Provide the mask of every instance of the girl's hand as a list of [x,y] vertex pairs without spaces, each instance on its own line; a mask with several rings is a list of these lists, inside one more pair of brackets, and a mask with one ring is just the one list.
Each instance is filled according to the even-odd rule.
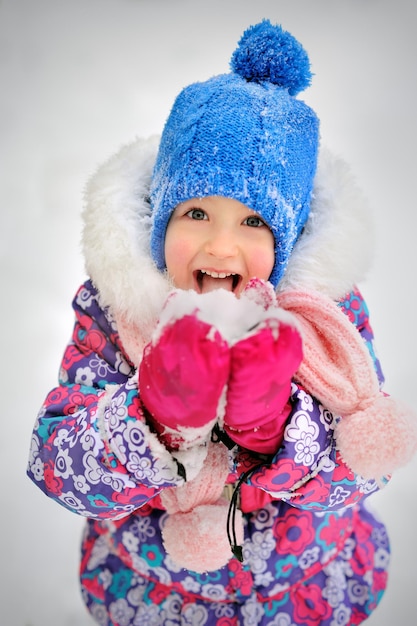
[[199,311],[193,298],[189,298],[186,291],[176,291],[169,298],[163,312],[162,323],[157,327],[153,339],[145,348],[139,371],[139,391],[151,425],[170,449],[184,449],[206,441],[219,415],[219,405],[230,373],[230,348],[217,329],[199,317]]
[[268,316],[253,329],[247,336],[233,345],[231,349],[231,371],[226,400],[226,409],[223,427],[234,442],[246,448],[259,453],[271,454],[277,451],[282,441],[285,424],[291,408],[289,402],[292,379],[302,360],[302,344],[301,337],[296,327],[287,319],[289,315],[274,306],[267,310]]

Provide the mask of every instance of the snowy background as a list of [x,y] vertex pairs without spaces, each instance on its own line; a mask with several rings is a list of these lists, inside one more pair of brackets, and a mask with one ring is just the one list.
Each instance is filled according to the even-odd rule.
[[[417,336],[415,332],[416,266],[415,147],[417,143],[415,116],[417,88],[416,73],[417,44],[413,0],[403,0],[121,0],[0,0],[0,135],[1,339],[2,429],[0,437],[1,479],[0,626],[92,626],[79,596],[77,575],[79,542],[83,521],[48,499],[25,477],[29,441],[36,414],[49,388],[55,384],[59,362],[72,328],[71,298],[85,276],[80,251],[80,213],[85,182],[101,161],[134,138],[160,131],[176,94],[184,85],[228,70],[228,61],[243,30],[264,17],[280,23],[300,40],[308,50],[315,75],[313,86],[301,95],[321,117],[323,142],[350,162],[370,201],[377,219],[377,247],[373,269],[362,289],[367,299],[389,391],[411,404],[415,401]],[[417,504],[415,479],[417,460],[395,475],[390,485],[373,499],[391,534],[393,555],[389,589],[368,626],[414,626],[417,622]]]

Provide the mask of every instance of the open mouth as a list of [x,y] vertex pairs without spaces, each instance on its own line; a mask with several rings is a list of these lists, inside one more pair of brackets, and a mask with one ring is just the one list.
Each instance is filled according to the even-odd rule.
[[219,272],[207,270],[197,270],[195,273],[195,278],[199,293],[206,293],[215,289],[219,289],[221,288],[233,292],[235,292],[241,281],[242,277],[238,274],[230,272]]

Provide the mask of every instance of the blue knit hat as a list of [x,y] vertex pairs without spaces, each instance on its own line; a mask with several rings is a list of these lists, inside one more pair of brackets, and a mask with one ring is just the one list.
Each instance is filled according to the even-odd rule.
[[205,82],[194,83],[182,90],[176,99],[163,131],[151,183],[151,200],[153,215],[150,244],[152,257],[160,270],[165,268],[164,244],[167,225],[173,211],[178,204],[191,198],[218,195],[238,200],[259,214],[272,231],[275,242],[275,264],[269,280],[275,287],[282,277],[294,245],[308,217],[319,142],[319,121],[312,109],[294,97],[311,83],[310,61],[301,44],[290,34],[267,19],[245,30],[231,59],[232,72],[213,77]]

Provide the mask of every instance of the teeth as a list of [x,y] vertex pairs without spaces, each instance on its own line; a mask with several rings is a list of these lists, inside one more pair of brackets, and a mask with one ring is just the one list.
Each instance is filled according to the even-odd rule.
[[202,273],[214,278],[218,278],[222,279],[227,277],[235,275],[234,273],[216,272],[215,271],[201,270],[201,274]]

